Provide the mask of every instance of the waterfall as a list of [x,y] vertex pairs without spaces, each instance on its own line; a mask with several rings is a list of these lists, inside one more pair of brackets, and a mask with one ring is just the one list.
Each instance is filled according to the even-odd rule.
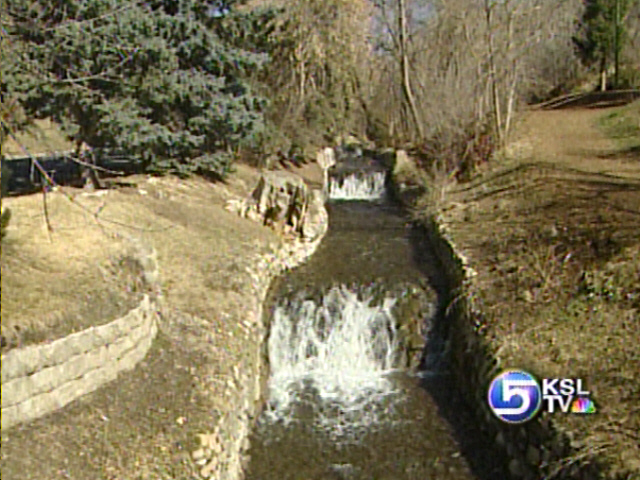
[[393,371],[397,350],[395,323],[391,311],[397,300],[387,297],[374,306],[374,295],[371,291],[360,293],[344,286],[331,288],[320,301],[302,297],[279,305],[275,308],[268,342],[270,370],[268,389],[269,401],[267,415],[270,419],[285,422],[292,420],[296,407],[312,396],[317,423],[335,433],[343,434],[345,428],[365,427],[376,422],[377,416],[383,408],[381,402],[394,394],[392,382],[386,377]]
[[330,176],[328,179],[328,191],[330,199],[339,200],[375,200],[383,198],[386,194],[385,179],[386,176],[384,172],[376,171],[361,173],[353,173],[343,176]]

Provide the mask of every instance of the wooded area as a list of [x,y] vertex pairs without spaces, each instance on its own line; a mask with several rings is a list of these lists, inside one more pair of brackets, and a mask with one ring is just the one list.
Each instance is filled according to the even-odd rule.
[[263,1],[129,0],[5,0],[2,5],[2,139],[34,118],[50,118],[61,124],[78,149],[84,143],[93,148],[118,148],[142,159],[149,171],[183,174],[198,173],[223,177],[237,158],[311,157],[314,148],[350,134],[381,144],[416,148],[430,162],[442,160],[447,171],[470,171],[508,137],[516,113],[523,104],[580,89],[631,87],[640,85],[640,3],[636,0],[502,0],[298,0],[294,2]]

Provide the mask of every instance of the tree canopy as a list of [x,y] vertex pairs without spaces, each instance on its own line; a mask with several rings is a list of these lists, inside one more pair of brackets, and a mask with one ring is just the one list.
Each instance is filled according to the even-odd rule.
[[573,38],[582,61],[588,66],[597,65],[603,74],[612,61],[617,58],[624,46],[627,34],[625,19],[630,6],[630,0],[585,0],[585,9],[579,25],[578,35]]
[[244,139],[262,129],[265,100],[254,93],[243,79],[247,71],[260,68],[268,57],[233,46],[216,33],[216,26],[234,2],[208,2],[200,0],[158,0],[150,2],[110,0],[64,0],[57,2],[42,0],[9,0],[5,5],[8,20],[3,25],[3,41],[7,46],[2,64],[2,96],[17,100],[31,113],[52,118],[60,122],[69,136],[94,148],[118,149],[142,157],[151,169],[176,173],[207,172],[222,176],[228,170],[231,152]]

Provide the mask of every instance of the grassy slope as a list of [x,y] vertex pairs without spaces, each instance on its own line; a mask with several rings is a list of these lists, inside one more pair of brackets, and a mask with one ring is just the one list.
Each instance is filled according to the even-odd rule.
[[227,380],[252,343],[244,334],[245,306],[254,296],[246,267],[252,264],[254,255],[272,248],[281,241],[268,229],[224,210],[227,197],[246,194],[257,180],[257,172],[241,166],[225,185],[196,180],[133,178],[138,187],[113,190],[102,196],[86,196],[80,190],[64,189],[76,198],[73,204],[56,191],[47,196],[53,229],[50,240],[44,225],[40,195],[4,199],[15,214],[7,240],[12,248],[2,248],[3,329],[16,324],[32,332],[31,341],[54,338],[86,325],[112,320],[116,312],[108,295],[99,296],[94,292],[124,290],[125,284],[114,281],[105,286],[105,274],[100,268],[109,265],[112,257],[128,252],[128,237],[137,237],[157,248],[163,292],[168,308],[159,336],[147,357],[134,370],[120,375],[118,380],[37,421],[2,432],[1,466],[3,479],[69,478],[78,480],[194,478],[197,474],[188,454],[196,448],[196,435],[213,429],[221,412],[228,411]]
[[[575,432],[576,444],[587,459],[596,453],[610,462],[610,473],[631,471],[640,476],[640,450],[637,433],[640,429],[640,347],[640,281],[640,161],[630,161],[628,145],[638,140],[628,122],[635,118],[636,105],[614,110],[572,110],[531,112],[521,124],[515,140],[490,170],[466,185],[450,186],[443,200],[439,199],[442,215],[458,247],[470,260],[477,273],[476,282],[477,293],[489,320],[489,334],[504,365],[526,368],[542,377],[584,377],[601,411],[596,417],[556,416],[558,421]],[[625,132],[625,146],[604,136],[595,126],[603,115],[605,125],[613,119],[630,119],[616,122],[615,132]]]
[[[236,172],[224,183],[213,184],[199,179],[129,177],[132,186],[97,195],[70,188],[63,189],[73,197],[73,204],[59,192],[49,193],[47,202],[53,231],[49,237],[45,227],[41,194],[4,199],[15,213],[2,255],[2,327],[21,326],[23,342],[49,340],[86,326],[110,320],[118,313],[110,294],[132,298],[125,290],[131,278],[107,268],[130,253],[130,237],[138,238],[157,249],[165,306],[159,334],[146,358],[133,370],[119,375],[118,379],[52,414],[2,433],[0,465],[3,479],[150,480],[199,478],[198,468],[189,456],[199,446],[196,435],[212,431],[221,416],[233,411],[234,391],[244,387],[232,381],[234,369],[253,353],[260,334],[247,326],[246,309],[256,299],[247,267],[254,267],[254,258],[281,244],[281,238],[268,228],[224,210],[227,199],[246,196],[258,180],[258,171],[239,164]],[[301,175],[309,184],[317,184],[323,176],[315,164],[287,168]]]
[[607,114],[602,117],[599,122],[600,126],[608,136],[616,140],[622,149],[631,155],[634,153],[640,157],[640,99],[628,105]]

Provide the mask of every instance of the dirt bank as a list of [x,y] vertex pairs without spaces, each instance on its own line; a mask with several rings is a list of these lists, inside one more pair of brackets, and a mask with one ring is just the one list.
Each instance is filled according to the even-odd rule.
[[[468,267],[469,278],[457,293],[477,312],[475,330],[481,344],[487,345],[489,356],[497,359],[499,368],[525,368],[540,377],[577,377],[585,380],[600,411],[594,416],[560,415],[544,416],[543,423],[566,433],[571,446],[558,445],[556,451],[527,447],[534,437],[542,439],[546,433],[521,430],[524,436],[511,439],[499,434],[496,439],[511,455],[522,446],[522,461],[509,465],[516,476],[536,478],[567,474],[572,478],[596,478],[588,463],[598,463],[609,477],[636,478],[640,475],[640,451],[637,433],[640,429],[640,383],[636,377],[640,367],[640,339],[638,273],[640,269],[640,162],[629,155],[628,148],[607,137],[598,127],[601,118],[617,110],[575,110],[533,111],[522,120],[514,140],[491,168],[466,185],[447,185],[439,204],[430,203],[418,214],[426,215],[438,207],[437,222]],[[487,402],[484,392],[474,402]],[[487,384],[476,390],[486,392]]]

